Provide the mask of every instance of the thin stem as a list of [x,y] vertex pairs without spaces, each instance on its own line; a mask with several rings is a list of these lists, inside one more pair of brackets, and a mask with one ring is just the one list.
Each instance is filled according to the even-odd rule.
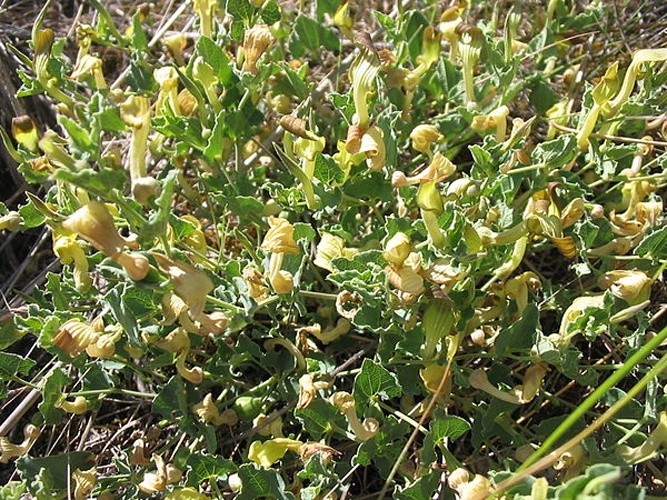
[[[614,387],[656,348],[667,338],[667,326],[659,333],[628,358],[629,359],[599,385],[547,438],[543,443],[523,464],[517,471],[523,471],[533,464],[542,456],[581,418],[609,391]],[[667,363],[667,356],[660,361]],[[590,432],[592,425],[585,429]],[[654,372],[651,370],[647,375]]]

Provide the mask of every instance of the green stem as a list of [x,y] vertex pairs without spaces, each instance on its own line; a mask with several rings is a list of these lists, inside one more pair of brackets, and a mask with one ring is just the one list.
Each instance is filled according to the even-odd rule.
[[[543,443],[521,466],[517,471],[523,471],[533,464],[541,457],[580,419],[609,391],[614,387],[667,338],[667,326],[637,351],[622,365],[598,386],[549,436]],[[658,372],[654,372],[657,366],[667,365],[667,354],[634,386],[621,401],[629,402],[628,395],[638,393]],[[587,435],[594,431],[594,425],[607,414],[609,410],[601,418],[586,429]]]
[[125,389],[120,389],[114,388],[112,389],[78,391],[67,393],[67,397],[72,396],[85,396],[104,395],[117,394],[121,394],[143,398],[153,399],[153,398],[157,397],[157,394],[136,391]]
[[[472,497],[471,500],[481,500],[489,498],[495,498],[503,492],[520,482],[527,477],[540,471],[550,466],[564,453],[588,437],[609,420],[667,368],[667,354],[665,354],[644,377],[639,380],[625,395],[594,422],[563,445],[529,467],[528,461],[534,462],[533,456],[544,452],[542,445],[514,475],[498,484],[491,495],[486,492],[481,496]],[[644,357],[667,338],[667,326],[635,354],[642,353]],[[564,421],[555,432],[564,431]],[[623,366],[628,365],[635,358],[634,354]],[[596,390],[589,398],[599,391]]]
[[238,314],[243,313],[244,309],[221,300],[208,294],[207,301],[233,312],[233,313]]
[[444,247],[446,242],[445,238],[440,229],[438,222],[438,218],[435,212],[428,210],[420,209],[422,218],[427,230],[432,243],[436,248],[440,249]]

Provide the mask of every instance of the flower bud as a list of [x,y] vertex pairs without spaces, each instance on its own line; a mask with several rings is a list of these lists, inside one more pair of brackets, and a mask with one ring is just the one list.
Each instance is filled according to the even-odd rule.
[[411,252],[411,246],[409,237],[405,233],[397,232],[387,243],[384,251],[382,255],[388,262],[398,267],[400,267]]
[[39,150],[38,146],[39,140],[37,127],[34,121],[27,115],[23,115],[21,116],[12,118],[11,127],[12,137],[22,146],[32,153],[38,153]]
[[455,318],[454,304],[449,299],[433,298],[429,302],[423,315],[422,320],[422,326],[425,337],[425,341],[422,350],[422,358],[426,360],[432,359],[436,353],[436,349],[438,342],[449,334],[454,324]]

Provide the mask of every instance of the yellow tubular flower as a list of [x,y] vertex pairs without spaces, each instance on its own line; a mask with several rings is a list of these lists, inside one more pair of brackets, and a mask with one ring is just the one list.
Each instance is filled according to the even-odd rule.
[[85,240],[92,244],[96,249],[104,253],[110,258],[120,264],[131,278],[135,280],[143,280],[148,273],[150,267],[147,257],[137,253],[124,253],[123,249],[126,242],[120,235],[114,225],[113,218],[104,204],[94,200],[92,200],[72,214],[62,223],[62,227],[69,231],[76,233]]
[[370,120],[367,99],[370,94],[375,91],[376,81],[381,65],[379,60],[375,53],[365,47],[363,47],[351,65],[349,71],[349,75],[352,86],[354,104],[355,104],[356,115],[352,122],[365,130],[369,126]]
[[58,333],[53,340],[53,344],[59,348],[71,357],[75,357],[88,347],[92,343],[96,342],[100,334],[89,325],[78,319],[70,319],[61,325]]
[[658,62],[667,60],[667,48],[661,48],[659,49],[644,49],[636,51],[633,55],[632,61],[627,70],[621,87],[617,95],[613,99],[608,102],[608,111],[605,112],[605,115],[610,117],[615,115],[623,104],[627,101],[634,87],[636,80],[640,74],[642,65],[651,62]]
[[268,468],[274,463],[281,459],[286,454],[288,450],[298,453],[300,448],[304,442],[285,438],[276,438],[265,441],[255,441],[250,445],[248,453],[248,459],[254,462],[262,468]]
[[410,134],[410,138],[412,141],[412,147],[416,150],[430,157],[432,156],[432,148],[433,144],[441,141],[445,138],[439,131],[436,126],[427,124],[422,124],[415,127]]
[[635,305],[649,299],[650,295],[652,281],[643,271],[627,270],[613,270],[602,275],[598,280],[598,285],[603,289],[607,289],[615,296],[625,301],[631,305]]
[[169,54],[175,61],[179,66],[183,66],[185,63],[183,52],[187,46],[187,39],[185,35],[181,33],[176,33],[176,34],[164,37],[163,42],[165,45]]
[[80,80],[83,78],[92,77],[94,82],[94,89],[106,89],[107,87],[102,68],[103,68],[103,61],[99,58],[89,55],[84,55],[77,63],[77,65],[70,76],[71,79],[76,80]]
[[69,413],[77,415],[85,414],[88,410],[88,402],[85,397],[81,396],[76,396],[73,401],[63,400],[53,405],[58,408],[60,408]]
[[55,254],[63,265],[74,264],[73,274],[76,288],[83,293],[87,292],[93,283],[88,273],[89,268],[87,258],[83,249],[74,236],[57,235],[54,231],[53,235],[54,239],[52,247]]
[[460,4],[446,9],[442,14],[440,18],[438,27],[442,37],[448,41],[450,45],[449,57],[449,61],[453,63],[455,62],[458,56],[458,50],[459,38],[455,28],[462,22],[461,14],[465,7]]
[[412,250],[410,239],[405,233],[398,232],[391,237],[385,245],[385,250],[382,254],[385,259],[390,263],[398,267],[402,266],[404,262]]
[[507,118],[509,115],[509,108],[503,104],[487,115],[479,115],[474,117],[471,123],[471,128],[477,131],[484,131],[490,128],[494,128],[496,131],[494,136],[497,142],[503,142],[505,139],[507,127]]
[[170,108],[175,115],[180,115],[180,111],[178,103],[178,74],[174,67],[166,66],[154,70],[153,75],[160,88],[156,104],[156,116],[162,116],[162,109],[166,104]]
[[268,221],[270,228],[266,234],[262,243],[261,248],[265,251],[271,252],[269,263],[268,279],[277,294],[281,294],[290,293],[293,288],[293,277],[289,272],[281,270],[283,260],[285,254],[298,254],[299,250],[293,237],[294,227],[285,219],[273,217],[269,217]]
[[470,110],[476,109],[477,105],[473,80],[475,67],[480,57],[484,39],[484,37],[480,29],[470,25],[464,24],[460,24],[455,28],[459,35],[460,45],[459,44],[463,68],[463,77],[466,99],[466,107]]
[[346,417],[351,430],[354,434],[355,438],[361,441],[366,441],[370,439],[379,432],[379,422],[372,418],[368,418],[361,422],[358,417],[356,411],[356,403],[354,397],[350,394],[344,391],[340,391],[333,394],[331,398],[331,404],[337,407]]
[[200,20],[200,30],[202,35],[211,38],[213,34],[213,12],[217,5],[216,0],[193,0],[193,7]]
[[30,449],[39,437],[41,433],[40,429],[32,424],[28,424],[24,429],[24,441],[20,444],[13,444],[6,436],[0,437],[0,463],[7,463],[12,458],[19,457],[27,454]]
[[591,93],[594,102],[577,134],[577,142],[578,146],[581,151],[586,151],[589,146],[589,138],[595,127],[599,115],[603,108],[610,101],[619,85],[618,74],[618,62],[614,62],[607,70],[603,78],[596,86]]
[[97,484],[97,470],[95,466],[90,469],[83,471],[77,468],[72,474],[75,483],[74,500],[85,500]]
[[131,95],[120,105],[121,119],[131,130],[129,169],[131,181],[131,192],[135,200],[141,204],[146,204],[150,198],[157,196],[160,190],[160,183],[152,177],[148,176],[146,166],[146,154],[148,147],[148,140],[151,119],[150,110],[150,102],[145,96]]

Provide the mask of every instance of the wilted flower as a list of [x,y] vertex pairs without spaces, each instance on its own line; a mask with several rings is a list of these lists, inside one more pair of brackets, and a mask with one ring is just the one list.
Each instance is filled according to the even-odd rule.
[[586,452],[581,444],[577,443],[573,447],[562,453],[554,465],[553,468],[558,471],[565,471],[564,478],[566,480],[578,476],[585,466],[587,456]]
[[261,56],[266,50],[275,40],[267,25],[263,24],[259,24],[247,30],[244,35],[243,46],[244,55],[243,70],[254,74],[258,71],[257,66],[257,62]]
[[253,267],[246,267],[243,271],[243,277],[248,287],[250,296],[257,301],[267,298],[269,294],[269,290],[265,285],[265,280],[263,275],[260,271]]
[[632,305],[640,303],[648,299],[650,295],[651,287],[651,280],[643,271],[629,270],[613,270],[602,275],[598,280],[599,286],[603,289],[608,289],[615,296],[627,302]]
[[233,409],[228,409],[221,413],[219,411],[213,400],[211,393],[207,393],[203,400],[199,403],[195,404],[191,408],[194,413],[205,422],[210,423],[216,426],[225,425],[235,425],[238,421],[238,417]]
[[180,481],[182,476],[182,472],[172,464],[166,464],[164,460],[160,455],[154,454],[152,459],[156,466],[156,471],[145,473],[142,481],[138,486],[141,491],[148,494],[156,493],[165,489],[168,485]]

